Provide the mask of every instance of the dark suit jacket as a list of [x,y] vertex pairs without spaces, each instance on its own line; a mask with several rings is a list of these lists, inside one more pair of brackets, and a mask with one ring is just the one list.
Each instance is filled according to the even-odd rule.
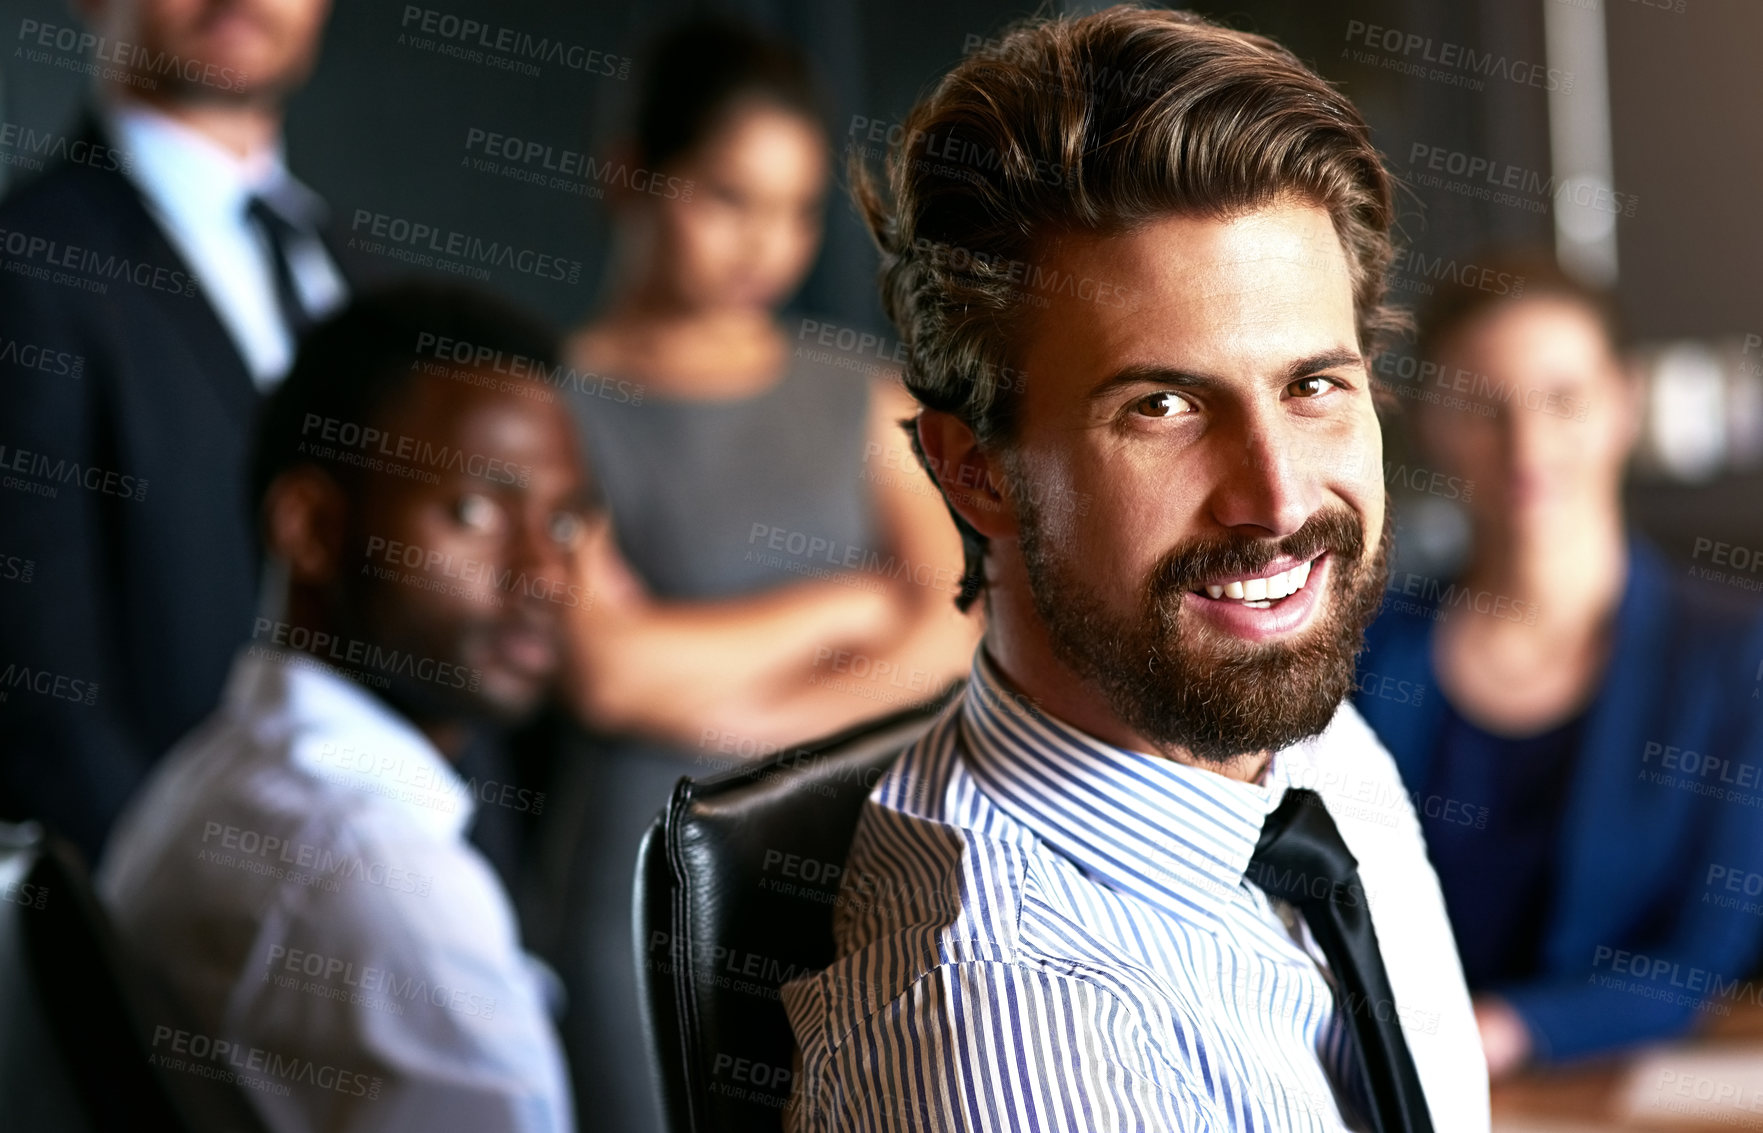
[[[1742,993],[1763,948],[1763,915],[1744,907],[1757,901],[1743,887],[1763,885],[1763,719],[1759,663],[1763,661],[1763,620],[1745,595],[1694,583],[1652,548],[1637,541],[1629,549],[1628,581],[1615,618],[1610,660],[1581,730],[1551,878],[1553,900],[1544,923],[1539,976],[1513,986],[1485,989],[1503,994],[1525,1020],[1545,1060],[1571,1059],[1678,1033],[1694,1020],[1698,999]],[[1432,665],[1432,617],[1392,611],[1381,616],[1368,633],[1355,704],[1393,755],[1409,791],[1424,792],[1432,775],[1444,707]],[[1522,806],[1522,800],[1490,799],[1487,806]]]
[[[244,473],[260,397],[245,363],[195,278],[150,215],[138,190],[114,165],[61,162],[0,203],[0,626],[0,817],[45,819],[71,837],[94,860],[112,820],[156,758],[214,708],[233,654],[251,634],[260,559]],[[102,138],[89,124],[86,140]]]

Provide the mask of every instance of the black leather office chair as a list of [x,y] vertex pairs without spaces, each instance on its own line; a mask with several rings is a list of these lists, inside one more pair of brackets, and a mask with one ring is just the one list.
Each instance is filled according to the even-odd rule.
[[925,731],[956,690],[936,703],[906,711],[758,765],[703,781],[683,779],[642,844],[636,880],[636,945],[640,987],[666,1120],[672,1133],[777,1133],[791,1090],[794,1043],[776,988],[795,976],[820,970],[833,960],[831,910],[863,800],[888,766]]
[[117,945],[76,850],[33,824],[0,824],[0,1114],[5,1128],[37,1133],[76,1133],[150,1130],[171,1133],[261,1133],[263,1126],[231,1083],[177,1074],[149,1060],[155,1052],[147,1037],[153,1025],[175,1026],[175,1017],[158,994],[143,983]]

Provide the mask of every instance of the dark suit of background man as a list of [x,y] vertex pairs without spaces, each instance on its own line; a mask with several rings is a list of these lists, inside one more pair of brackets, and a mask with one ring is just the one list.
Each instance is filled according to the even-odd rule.
[[79,0],[104,76],[57,163],[0,205],[0,624],[0,817],[46,818],[95,856],[115,815],[156,758],[216,705],[230,658],[250,632],[259,572],[243,485],[246,445],[262,395],[281,379],[301,330],[346,298],[346,278],[322,239],[323,203],[284,168],[280,142],[283,102],[309,76],[329,0],[245,0],[196,4],[151,0]]

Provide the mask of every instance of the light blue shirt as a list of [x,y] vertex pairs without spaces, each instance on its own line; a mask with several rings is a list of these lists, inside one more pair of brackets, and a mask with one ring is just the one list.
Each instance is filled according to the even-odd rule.
[[796,1131],[969,1130],[1134,1133],[1145,1130],[1336,1130],[1365,1128],[1357,1058],[1321,953],[1297,912],[1244,879],[1264,821],[1292,785],[1318,791],[1357,860],[1395,998],[1395,1008],[1440,1133],[1485,1133],[1490,1123],[1485,1065],[1446,915],[1412,809],[1388,755],[1348,704],[1322,734],[1276,753],[1258,785],[1107,744],[1036,710],[1001,681],[981,650],[967,694],[880,781],[865,806],[834,911],[838,961],[824,972],[787,983],[782,992],[801,1055],[785,1126]]
[[[279,147],[247,159],[231,153],[202,134],[132,100],[107,107],[104,119],[114,146],[129,159],[125,168],[167,237],[198,279],[202,292],[240,352],[260,389],[272,388],[290,367],[295,347],[277,301],[273,259],[267,240],[245,211],[251,195],[264,195],[283,213],[316,233],[326,213],[322,200],[287,171]],[[342,305],[348,293],[339,271],[316,234],[293,239],[288,264],[303,307],[316,321]]]
[[238,657],[219,711],[162,761],[120,821],[106,852],[97,885],[126,945],[183,1008],[184,1018],[151,1020],[152,1053],[169,1071],[233,1078],[277,1133],[365,1131],[563,1133],[575,1127],[560,1045],[547,1009],[549,973],[522,950],[512,905],[491,867],[464,836],[476,804],[475,791],[420,732],[362,687],[307,656],[252,647]]

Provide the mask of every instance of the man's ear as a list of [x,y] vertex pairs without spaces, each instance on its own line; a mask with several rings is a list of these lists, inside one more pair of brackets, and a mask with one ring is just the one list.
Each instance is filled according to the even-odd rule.
[[268,553],[289,563],[290,581],[298,585],[321,586],[336,580],[343,567],[348,501],[339,483],[323,470],[307,464],[285,471],[273,481],[266,494],[263,506],[263,531]]
[[997,455],[982,451],[972,430],[958,418],[941,410],[925,409],[918,414],[916,425],[918,440],[932,475],[936,478],[950,507],[978,532],[988,538],[1014,538],[1017,528],[1015,508],[1006,491],[1008,481]]

